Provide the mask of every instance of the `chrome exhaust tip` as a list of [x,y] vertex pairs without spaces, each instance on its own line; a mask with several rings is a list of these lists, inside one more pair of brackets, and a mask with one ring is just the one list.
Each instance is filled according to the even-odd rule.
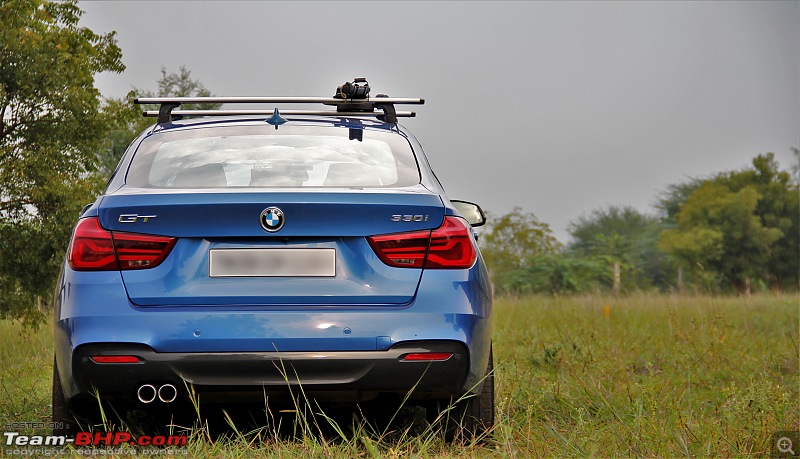
[[170,403],[174,401],[177,397],[177,391],[175,387],[171,384],[163,384],[158,390],[158,397],[162,402],[166,403]]
[[156,399],[157,395],[157,390],[153,385],[149,384],[144,384],[139,388],[137,392],[137,396],[140,402],[147,404],[152,402]]

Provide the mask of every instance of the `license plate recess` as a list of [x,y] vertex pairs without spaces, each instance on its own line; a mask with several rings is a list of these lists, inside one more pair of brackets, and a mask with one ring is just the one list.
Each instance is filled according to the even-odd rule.
[[209,277],[335,277],[335,265],[336,253],[334,248],[298,248],[294,249],[276,248],[253,248],[249,249],[210,249],[209,254]]

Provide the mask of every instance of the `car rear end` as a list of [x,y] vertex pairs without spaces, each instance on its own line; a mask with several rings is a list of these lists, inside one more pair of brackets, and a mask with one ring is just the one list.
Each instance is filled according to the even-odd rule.
[[205,400],[228,401],[286,395],[290,387],[302,384],[306,394],[332,401],[363,401],[384,394],[406,395],[413,387],[412,399],[442,399],[478,390],[489,362],[491,289],[471,228],[444,195],[415,140],[394,125],[375,122],[311,119],[290,121],[277,129],[261,120],[240,119],[162,124],[133,143],[103,196],[83,212],[73,234],[56,295],[56,361],[65,399],[77,403],[93,394],[142,408],[185,398],[187,382]]

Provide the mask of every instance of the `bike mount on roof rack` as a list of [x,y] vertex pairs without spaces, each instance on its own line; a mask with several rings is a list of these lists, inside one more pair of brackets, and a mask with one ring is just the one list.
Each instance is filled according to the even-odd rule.
[[424,104],[424,98],[393,98],[380,94],[373,98],[369,98],[369,85],[364,78],[356,78],[353,83],[347,83],[338,87],[335,97],[162,97],[147,97],[134,99],[135,104],[159,104],[159,110],[144,110],[143,115],[147,117],[157,117],[157,123],[169,123],[184,116],[277,115],[277,108],[266,109],[232,110],[178,110],[182,104],[212,103],[217,104],[320,104],[336,107],[336,111],[292,110],[281,111],[279,115],[304,115],[327,116],[343,118],[348,117],[372,117],[396,125],[398,117],[413,117],[417,114],[412,111],[396,111],[394,105],[399,104]]

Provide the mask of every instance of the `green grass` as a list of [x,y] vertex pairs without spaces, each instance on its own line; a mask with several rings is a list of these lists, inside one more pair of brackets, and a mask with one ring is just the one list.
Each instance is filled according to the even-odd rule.
[[17,323],[0,320],[0,425],[4,426],[9,422],[47,422],[50,418],[51,388],[53,355],[52,327],[45,325],[36,331],[25,329]]
[[[498,299],[495,304],[494,329],[498,423],[489,442],[483,445],[449,445],[423,424],[385,432],[364,421],[332,427],[320,410],[298,407],[303,414],[297,436],[277,436],[271,428],[251,429],[235,424],[226,435],[211,439],[199,423],[190,432],[189,457],[549,457],[553,456],[660,457],[698,456],[702,457],[769,456],[773,433],[780,430],[800,430],[800,382],[798,342],[800,323],[800,298],[796,295],[743,297],[641,296],[528,297]],[[0,421],[45,421],[49,414],[52,344],[50,326],[28,333],[16,324],[0,321],[0,401]],[[334,434],[319,436],[312,417]]]
[[798,325],[800,321],[800,306],[797,296],[736,298],[634,296],[627,298],[596,297],[519,299],[499,302],[495,337],[497,361],[502,362],[497,374],[501,421],[496,437],[499,445],[523,456],[769,456],[774,431],[798,429]]

